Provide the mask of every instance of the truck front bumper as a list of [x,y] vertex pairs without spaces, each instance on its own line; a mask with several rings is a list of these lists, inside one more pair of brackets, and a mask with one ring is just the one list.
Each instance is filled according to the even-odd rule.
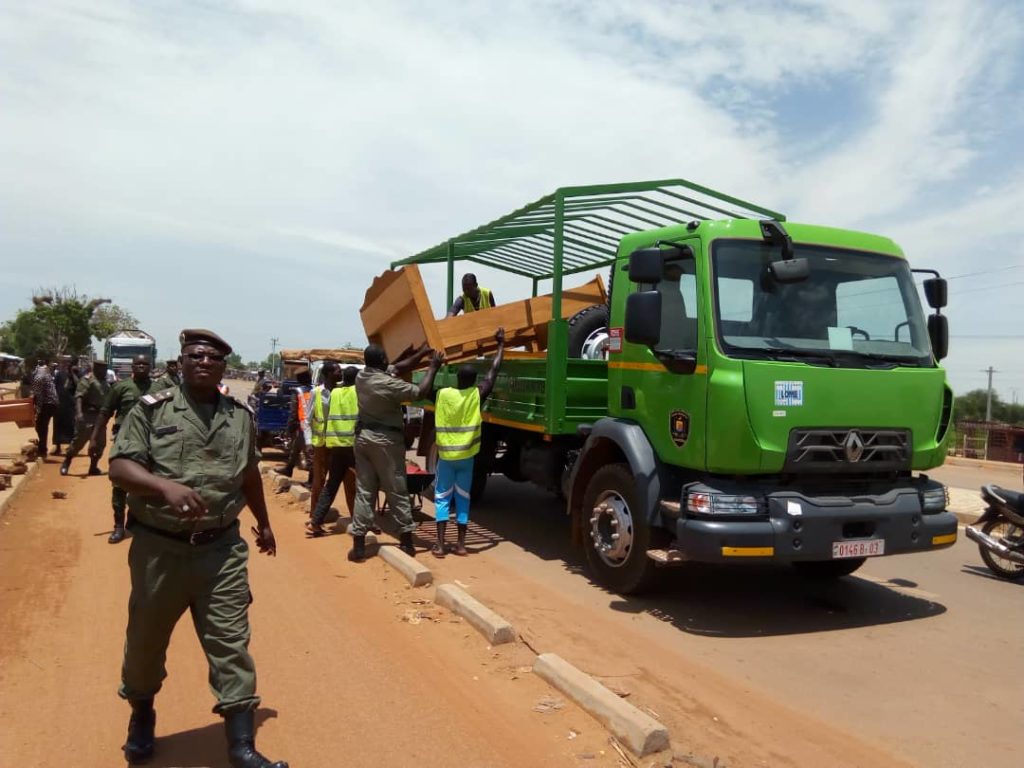
[[[947,510],[925,512],[922,505],[919,481],[908,481],[905,486],[876,494],[838,495],[817,495],[789,490],[770,491],[760,496],[767,513],[752,519],[743,519],[738,516],[718,518],[712,515],[681,517],[676,524],[677,541],[674,546],[685,560],[702,562],[761,561],[797,562],[831,560],[839,549],[847,557],[856,557],[878,550],[877,539],[884,542],[883,555],[929,551],[949,547],[956,543],[958,520]],[[681,508],[686,510],[686,494],[684,490]]]

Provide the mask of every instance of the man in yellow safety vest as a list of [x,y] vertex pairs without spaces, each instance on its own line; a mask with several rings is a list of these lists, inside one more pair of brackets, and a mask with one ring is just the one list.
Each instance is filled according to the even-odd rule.
[[331,390],[324,434],[326,449],[329,455],[329,477],[313,510],[311,520],[306,523],[307,532],[314,537],[324,535],[323,521],[335,498],[340,486],[344,484],[347,507],[350,515],[354,509],[356,487],[354,447],[358,414],[358,405],[355,384],[358,368],[349,365],[343,370],[340,385]]
[[457,387],[442,388],[435,395],[435,435],[438,454],[435,482],[435,515],[437,540],[431,552],[435,557],[444,557],[446,552],[445,535],[453,498],[456,512],[457,532],[457,543],[452,553],[461,556],[467,555],[465,542],[468,525],[474,458],[480,449],[482,428],[481,406],[493,389],[503,358],[505,337],[503,328],[499,328],[494,337],[498,344],[497,353],[483,383],[477,384],[477,371],[472,365],[461,365],[457,372]]
[[329,462],[329,453],[326,441],[327,418],[331,393],[336,387],[341,377],[341,366],[335,361],[325,361],[321,369],[320,377],[323,383],[316,386],[310,394],[310,405],[305,410],[302,429],[309,451],[307,458],[310,468],[310,513],[315,509],[326,480]]
[[491,308],[495,306],[494,296],[491,290],[479,287],[476,276],[472,273],[467,273],[462,278],[462,295],[456,298],[446,317],[456,316],[460,311],[466,313]]

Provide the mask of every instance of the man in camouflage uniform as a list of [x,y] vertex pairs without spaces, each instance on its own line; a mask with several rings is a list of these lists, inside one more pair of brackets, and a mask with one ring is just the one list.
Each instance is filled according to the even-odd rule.
[[251,599],[247,570],[248,546],[239,531],[239,515],[247,504],[256,518],[255,539],[259,552],[276,555],[276,541],[269,522],[259,471],[252,414],[241,402],[217,391],[231,347],[214,332],[199,329],[181,331],[183,382],[180,388],[145,395],[124,420],[111,455],[111,479],[128,492],[132,538],[129,559],[132,586],[120,694],[133,706],[124,753],[129,762],[143,762],[153,755],[155,744],[155,714],[152,701],[164,680],[166,652],[175,623],[188,610],[209,664],[211,686],[218,700],[213,712],[225,717],[229,764],[234,768],[287,768],[286,762],[272,762],[256,751],[254,712],[259,703],[254,662],[248,651],[250,632],[247,609]]
[[[112,433],[115,439],[127,415],[141,398],[154,388],[150,376],[151,365],[147,355],[136,355],[132,363],[132,376],[113,385],[108,392],[93,430],[93,443],[105,439],[107,423],[112,414],[115,421]],[[125,528],[127,497],[126,491],[112,483],[112,504],[114,520],[114,528],[107,542],[115,545],[125,538]]]
[[90,465],[88,475],[98,475],[103,474],[97,466],[106,444],[106,432],[102,432],[97,436],[94,429],[96,423],[99,419],[102,406],[110,388],[106,380],[107,364],[101,360],[94,360],[91,372],[82,377],[77,386],[75,394],[75,432],[73,440],[66,452],[60,471],[61,476],[66,476],[69,472],[72,460],[86,444],[90,444],[89,449]]

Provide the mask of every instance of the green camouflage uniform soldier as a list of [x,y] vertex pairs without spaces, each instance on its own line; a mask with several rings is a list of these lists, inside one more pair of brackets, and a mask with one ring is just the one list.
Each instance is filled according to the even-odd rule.
[[413,535],[416,525],[412,517],[406,479],[404,422],[402,410],[403,403],[422,399],[432,392],[435,375],[444,359],[442,354],[435,353],[425,376],[418,386],[388,374],[388,356],[380,345],[370,344],[364,351],[365,368],[358,373],[355,383],[359,415],[354,449],[357,480],[355,507],[350,530],[353,536],[353,546],[347,557],[350,561],[361,562],[365,559],[365,534],[374,524],[374,504],[380,490],[385,492],[391,514],[400,531],[400,548],[412,557],[415,553]]
[[237,400],[217,393],[230,346],[210,330],[186,330],[181,333],[183,386],[144,396],[124,420],[111,455],[111,480],[127,490],[132,536],[129,559],[132,586],[120,694],[133,706],[124,753],[129,762],[143,762],[151,757],[155,747],[153,699],[165,676],[166,650],[175,624],[188,609],[208,661],[211,687],[218,700],[213,712],[225,717],[229,761],[232,768],[288,768],[285,762],[272,763],[255,750],[256,673],[250,653],[248,546],[240,534],[238,516],[247,504],[257,521],[256,542],[260,552],[276,555],[276,543],[268,518],[257,462],[255,430],[250,411]]
[[102,475],[97,465],[106,445],[106,433],[101,433],[97,438],[94,427],[99,418],[102,405],[110,387],[106,380],[107,365],[104,361],[96,360],[92,366],[92,372],[82,377],[77,386],[75,394],[75,410],[76,418],[74,438],[66,452],[59,474],[67,476],[72,460],[86,444],[90,443],[89,452],[90,462],[89,475]]
[[[95,424],[93,439],[94,443],[106,435],[106,425],[112,414],[115,421],[112,433],[115,439],[127,415],[141,398],[153,388],[150,376],[151,363],[146,355],[136,355],[132,363],[132,376],[111,386],[104,400],[100,415]],[[116,544],[125,539],[125,528],[127,492],[115,484],[112,484],[112,504],[114,520],[114,527],[107,543]]]
[[153,382],[153,393],[180,386],[181,382],[180,365],[180,361],[176,359],[166,360],[164,373]]

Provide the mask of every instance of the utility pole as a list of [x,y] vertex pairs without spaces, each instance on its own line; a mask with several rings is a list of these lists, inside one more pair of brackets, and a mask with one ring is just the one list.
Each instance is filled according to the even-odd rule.
[[[269,340],[271,340],[272,345],[271,362],[271,368],[275,376],[279,375],[278,374],[277,367],[277,363],[275,359],[276,351],[277,346],[279,341],[279,337],[273,337]],[[991,377],[990,379],[990,385],[991,383]]]
[[988,376],[987,398],[986,405],[986,422],[991,422],[992,418],[992,398],[993,392],[992,381],[993,373],[998,372],[991,366],[984,371]]

